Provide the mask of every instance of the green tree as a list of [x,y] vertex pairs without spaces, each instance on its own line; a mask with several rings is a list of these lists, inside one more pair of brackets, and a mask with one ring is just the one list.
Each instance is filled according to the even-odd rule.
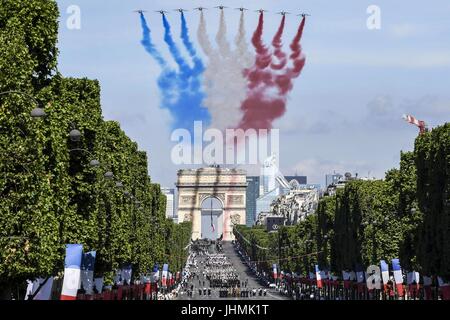
[[417,170],[417,197],[420,210],[423,214],[423,224],[420,229],[418,261],[422,267],[423,273],[429,275],[438,275],[443,277],[446,281],[450,280],[450,177],[450,124],[446,123],[445,125],[435,128],[431,131],[421,135],[416,139],[415,148],[416,157],[415,162]]

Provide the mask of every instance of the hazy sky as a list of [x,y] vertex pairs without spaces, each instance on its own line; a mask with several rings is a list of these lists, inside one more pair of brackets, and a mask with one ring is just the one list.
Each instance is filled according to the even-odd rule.
[[[296,173],[307,175],[310,183],[324,183],[326,173],[347,171],[381,178],[388,169],[398,166],[400,150],[412,150],[418,130],[406,124],[400,117],[406,112],[424,120],[432,127],[450,120],[450,2],[446,0],[425,1],[359,0],[325,1],[321,0],[236,1],[144,0],[58,0],[61,14],[59,41],[59,70],[64,76],[85,77],[99,80],[102,87],[102,107],[106,120],[118,120],[127,134],[149,153],[151,179],[172,188],[178,167],[171,163],[170,152],[174,144],[170,140],[170,114],[159,107],[159,93],[156,82],[160,69],[140,45],[141,35],[139,16],[132,10],[147,9],[146,15],[156,46],[170,57],[163,41],[161,17],[154,10],[164,9],[171,12],[168,16],[175,36],[179,33],[179,14],[171,10],[180,7],[191,9],[198,6],[212,7],[221,4],[234,8],[243,6],[253,10],[247,12],[246,25],[249,39],[256,26],[258,16],[253,9],[266,8],[265,41],[271,41],[281,18],[274,13],[283,10],[298,13],[305,11],[312,15],[307,21],[302,43],[306,58],[306,65],[291,94],[285,116],[275,123],[281,133],[280,159],[282,172],[287,175]],[[67,9],[71,5],[78,5],[81,10],[81,30],[70,30],[66,27]],[[381,30],[369,30],[365,22],[369,16],[366,11],[369,4],[381,7]],[[230,41],[234,39],[238,24],[239,11],[229,9],[226,13]],[[219,12],[215,9],[205,12],[211,41],[217,32]],[[288,16],[284,42],[289,43],[297,30],[299,19],[293,14]],[[196,36],[199,13],[191,11],[186,14],[192,38],[197,45]]]

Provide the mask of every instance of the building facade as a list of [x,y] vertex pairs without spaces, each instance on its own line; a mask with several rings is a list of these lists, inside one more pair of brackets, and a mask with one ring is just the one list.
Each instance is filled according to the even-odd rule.
[[[215,240],[222,237],[224,241],[234,240],[233,229],[234,225],[246,224],[246,190],[247,186],[246,173],[244,170],[232,169],[226,169],[215,166],[206,168],[181,170],[178,171],[178,179],[176,184],[178,193],[178,222],[192,221],[192,240],[204,238]],[[208,208],[208,203],[212,203],[211,198],[218,200],[213,202],[220,204],[213,207],[215,208]]]
[[247,181],[246,202],[246,225],[250,227],[254,225],[257,217],[256,202],[260,195],[260,176],[248,176],[246,180]]
[[161,190],[166,197],[166,218],[173,219],[171,220],[175,219],[175,189],[167,188],[161,188]]

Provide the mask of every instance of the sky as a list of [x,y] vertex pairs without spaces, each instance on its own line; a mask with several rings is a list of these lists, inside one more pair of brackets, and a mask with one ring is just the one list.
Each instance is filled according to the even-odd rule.
[[[307,175],[309,183],[325,184],[325,174],[350,172],[361,177],[383,178],[386,171],[399,165],[400,151],[412,151],[419,130],[400,119],[405,113],[426,121],[430,128],[450,121],[450,27],[450,1],[438,0],[427,3],[422,1],[360,0],[327,1],[323,0],[260,0],[256,1],[214,0],[191,1],[187,0],[57,0],[61,12],[59,36],[59,71],[66,77],[85,77],[100,80],[102,108],[105,119],[118,121],[128,136],[139,144],[140,149],[148,152],[151,179],[165,187],[174,187],[179,167],[173,164],[170,155],[175,143],[170,141],[171,129],[171,116],[168,111],[160,108],[160,95],[156,82],[161,70],[140,44],[142,34],[138,15],[132,11],[138,9],[148,10],[146,16],[156,46],[167,57],[171,57],[163,41],[163,29],[160,15],[153,11],[163,9],[171,12],[167,15],[176,36],[180,27],[179,16],[173,9],[181,7],[191,10],[185,13],[192,39],[203,59],[207,61],[199,47],[196,37],[199,14],[191,9],[198,6],[211,7],[223,5],[233,8],[244,6],[250,9],[246,14],[247,36],[249,40],[258,22],[258,14],[252,11],[261,8],[267,9],[263,39],[269,44],[278,27],[281,18],[274,13],[282,10],[293,12],[287,18],[284,42],[286,47],[297,31],[299,20],[296,14],[306,12],[311,14],[307,21],[302,41],[306,64],[289,97],[286,114],[275,122],[274,127],[280,128],[280,170],[286,175]],[[369,30],[366,22],[370,15],[366,10],[372,4],[381,9],[381,29]],[[225,13],[227,21],[229,40],[233,40],[238,29],[239,12],[229,8]],[[67,28],[68,8],[73,5],[79,6],[81,14],[81,29]],[[218,28],[219,13],[218,9],[211,9],[204,13],[212,41]],[[259,174],[259,166],[248,167],[249,174]]]

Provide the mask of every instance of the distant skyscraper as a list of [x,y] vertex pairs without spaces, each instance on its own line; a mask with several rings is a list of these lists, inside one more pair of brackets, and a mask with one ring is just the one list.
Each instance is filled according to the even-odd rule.
[[263,164],[261,169],[262,189],[262,193],[265,194],[270,192],[275,189],[276,189],[277,185],[276,177],[278,172],[279,172],[278,168],[276,165],[276,158],[273,154],[272,156],[266,159]]
[[260,176],[248,176],[247,179],[248,186],[246,192],[246,226],[251,226],[255,224],[256,218],[256,201],[260,195]]
[[166,188],[161,188],[162,191],[164,195],[166,195],[167,200],[166,205],[166,218],[174,219],[175,215],[175,191],[174,189]]

